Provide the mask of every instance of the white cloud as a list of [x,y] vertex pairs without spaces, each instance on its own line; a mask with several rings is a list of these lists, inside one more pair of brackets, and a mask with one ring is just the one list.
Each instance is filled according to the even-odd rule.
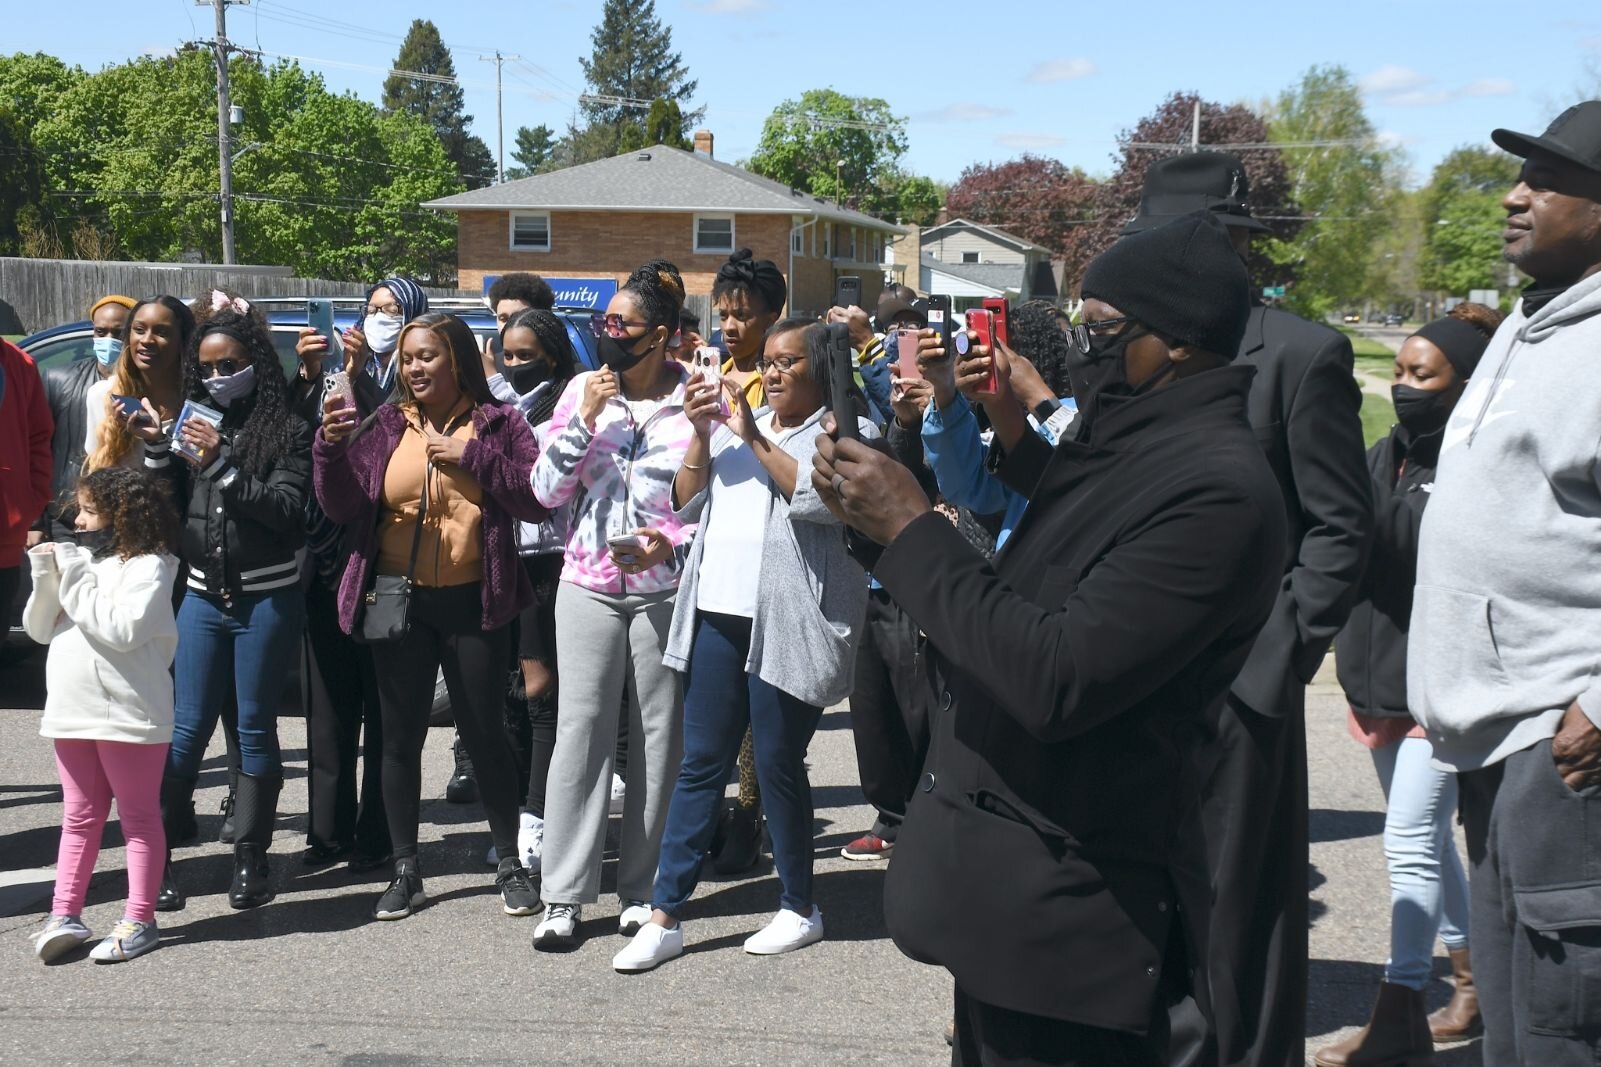
[[1483,78],[1455,88],[1442,88],[1434,79],[1406,66],[1386,65],[1359,79],[1359,89],[1378,104],[1397,107],[1432,107],[1451,103],[1462,99],[1512,95],[1516,90],[1515,83],[1505,78]]
[[1462,88],[1460,94],[1466,97],[1482,97],[1510,95],[1515,92],[1515,84],[1509,80],[1502,78],[1490,78],[1476,81]]
[[1428,83],[1430,79],[1413,69],[1396,65],[1388,65],[1379,68],[1359,80],[1358,87],[1364,93],[1375,95],[1384,95],[1403,92],[1416,89]]
[[998,136],[995,140],[997,144],[1008,147],[1026,149],[1040,149],[1058,147],[1066,144],[1066,139],[1060,136],[1040,134],[1018,133],[1011,133]]
[[1098,73],[1098,66],[1088,59],[1079,57],[1045,61],[1036,65],[1026,77],[1026,81],[1033,83],[1045,83],[1076,80],[1091,77]]
[[959,102],[934,111],[920,113],[912,116],[914,120],[937,123],[987,121],[1012,115],[1011,109],[969,102]]
[[1440,90],[1423,90],[1419,89],[1380,96],[1381,103],[1393,106],[1408,107],[1417,107],[1436,106],[1450,102],[1453,98],[1453,94]]
[[1378,132],[1375,136],[1375,140],[1381,147],[1389,149],[1398,149],[1419,143],[1420,139],[1413,135],[1403,134],[1397,131],[1386,129]]
[[690,5],[698,10],[715,14],[744,14],[766,9],[769,5],[769,0],[704,0],[706,1]]

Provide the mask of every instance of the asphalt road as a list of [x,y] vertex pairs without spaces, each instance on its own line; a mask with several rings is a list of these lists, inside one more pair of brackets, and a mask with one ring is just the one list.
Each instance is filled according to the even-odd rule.
[[[367,916],[382,883],[337,870],[307,871],[296,862],[305,829],[304,727],[292,718],[280,723],[288,776],[273,854],[277,899],[252,913],[227,908],[228,849],[212,843],[180,849],[180,876],[192,895],[186,911],[163,918],[163,948],[128,965],[98,966],[77,955],[47,968],[31,957],[28,939],[48,910],[61,797],[48,743],[36,734],[41,693],[35,667],[1,671],[0,720],[0,1063],[449,1063],[518,1061],[533,1064],[944,1064],[949,1058],[940,1033],[948,1016],[949,978],[900,956],[884,934],[879,867],[842,861],[837,850],[872,821],[859,793],[847,714],[838,708],[825,716],[810,757],[817,808],[817,896],[825,915],[826,942],[774,959],[746,956],[739,946],[776,909],[777,883],[766,858],[750,878],[704,882],[688,910],[686,956],[649,975],[625,977],[610,971],[610,957],[624,942],[616,935],[614,898],[585,913],[586,943],[569,955],[535,954],[528,944],[536,920],[501,915],[482,856],[489,840],[478,808],[451,806],[440,799],[450,766],[449,731],[434,730],[425,753],[422,861],[431,903],[408,921],[374,924]],[[1366,752],[1346,737],[1339,693],[1324,682],[1310,697],[1312,961],[1308,1032],[1314,1049],[1365,1020],[1386,954],[1388,895],[1381,852],[1382,801]],[[125,884],[120,834],[113,819],[84,916],[93,931],[105,933],[119,915]],[[197,798],[201,813],[215,812],[225,781],[219,740],[210,753]],[[1471,1044],[1438,1057],[1445,1067],[1480,1063]],[[1445,982],[1430,988],[1431,1006],[1449,996]],[[206,815],[201,830],[214,835],[217,819]]]

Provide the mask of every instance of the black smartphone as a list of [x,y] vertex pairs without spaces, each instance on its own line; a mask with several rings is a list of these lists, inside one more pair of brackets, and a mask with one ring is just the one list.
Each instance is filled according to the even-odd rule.
[[927,326],[940,332],[941,347],[947,359],[953,356],[953,328],[951,316],[951,298],[946,295],[933,295],[927,298]]
[[853,355],[848,328],[844,323],[833,323],[826,326],[830,369],[830,404],[836,423],[836,439],[859,439],[855,406],[851,396],[851,387],[854,377]]
[[836,279],[835,288],[834,305],[845,309],[854,306],[861,307],[861,278],[857,276],[841,276]]

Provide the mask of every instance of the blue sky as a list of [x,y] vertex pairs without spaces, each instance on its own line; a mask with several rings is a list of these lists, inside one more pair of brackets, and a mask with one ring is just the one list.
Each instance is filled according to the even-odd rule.
[[[1196,90],[1209,99],[1252,103],[1274,95],[1314,63],[1343,63],[1366,87],[1369,116],[1383,136],[1402,146],[1420,179],[1453,146],[1484,142],[1495,125],[1538,131],[1581,85],[1601,81],[1601,8],[1581,0],[1552,0],[1527,19],[1506,3],[1483,0],[1358,0],[1211,5],[1163,0],[1119,4],[871,3],[860,0],[656,0],[698,87],[719,160],[738,161],[754,150],[764,116],[779,102],[816,86],[886,99],[908,122],[910,170],[953,181],[968,163],[1005,160],[1031,150],[1104,175],[1119,131],[1134,124],[1173,90]],[[457,0],[449,5],[368,1],[255,0],[229,9],[230,37],[244,46],[300,57],[333,87],[375,100],[411,17],[433,17],[453,52],[476,132],[495,148],[494,66],[476,58],[497,48],[522,60],[505,66],[505,127],[508,150],[518,125],[564,127],[584,86],[577,56],[587,55],[602,0]],[[8,22],[5,50],[45,51],[90,69],[211,34],[213,12],[188,0],[33,5],[28,19]]]

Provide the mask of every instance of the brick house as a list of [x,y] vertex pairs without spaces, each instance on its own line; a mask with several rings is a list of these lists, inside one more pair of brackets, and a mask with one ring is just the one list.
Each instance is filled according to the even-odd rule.
[[603,304],[633,269],[648,259],[663,257],[675,263],[683,275],[690,305],[705,312],[715,272],[733,250],[748,246],[758,259],[771,259],[787,274],[793,313],[820,313],[831,304],[836,276],[860,276],[863,304],[871,310],[884,283],[885,247],[902,228],[713,159],[711,133],[697,131],[694,152],[657,145],[639,151],[426,202],[424,207],[458,213],[458,286],[476,290],[501,273],[530,270],[552,280],[562,303]]

